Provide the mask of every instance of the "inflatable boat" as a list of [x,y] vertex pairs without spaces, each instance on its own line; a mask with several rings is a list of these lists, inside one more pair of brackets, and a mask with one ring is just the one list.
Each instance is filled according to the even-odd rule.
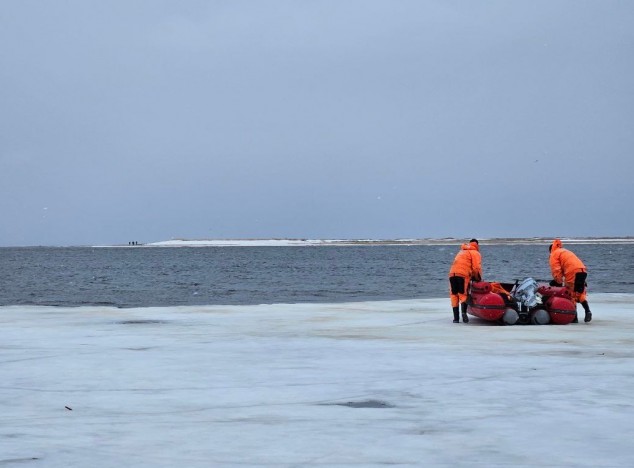
[[561,325],[571,323],[576,315],[576,306],[567,289],[562,287],[556,287],[537,283],[533,278],[527,278],[520,282],[510,283],[488,282],[471,282],[469,296],[467,302],[467,313],[487,321],[496,322],[510,325],[521,324],[535,324],[539,325],[552,324]]

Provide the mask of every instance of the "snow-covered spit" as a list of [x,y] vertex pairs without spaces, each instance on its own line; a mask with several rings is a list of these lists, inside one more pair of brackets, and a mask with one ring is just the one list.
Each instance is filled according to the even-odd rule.
[[[154,242],[127,245],[99,246],[94,247],[208,247],[249,246],[260,247],[267,246],[345,246],[374,245],[456,245],[467,241],[469,239],[442,238],[406,239],[281,239],[176,239]],[[569,238],[561,237],[562,241],[566,244],[634,244],[634,237]],[[511,244],[516,245],[539,244],[548,244],[552,242],[552,238],[482,238],[478,240],[482,244]]]
[[336,304],[290,304],[122,309],[98,307],[67,308],[14,306],[0,308],[1,345],[0,381],[0,466],[88,467],[339,466],[535,467],[539,466],[634,467],[634,407],[634,294],[593,294],[590,299],[594,315],[593,322],[558,326],[500,326],[473,319],[467,324],[452,324],[448,298]]

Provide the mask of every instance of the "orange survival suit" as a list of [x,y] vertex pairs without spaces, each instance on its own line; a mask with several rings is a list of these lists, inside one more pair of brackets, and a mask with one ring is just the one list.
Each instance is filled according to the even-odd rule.
[[449,272],[450,288],[450,298],[452,308],[458,307],[459,303],[466,303],[469,282],[472,278],[477,281],[481,281],[482,275],[481,256],[478,242],[471,241],[469,244],[462,244],[461,249],[456,256]]
[[560,239],[555,239],[551,246],[549,261],[552,274],[555,282],[562,284],[567,288],[576,302],[583,303],[586,299],[586,286],[585,282],[587,275],[587,270],[583,262],[572,252],[562,247],[562,243]]

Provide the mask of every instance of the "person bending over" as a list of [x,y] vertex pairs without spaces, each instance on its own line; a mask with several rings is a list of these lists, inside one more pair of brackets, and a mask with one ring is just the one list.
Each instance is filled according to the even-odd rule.
[[471,239],[469,243],[462,244],[461,249],[456,256],[449,271],[450,297],[453,314],[453,323],[459,323],[459,305],[461,306],[463,323],[468,323],[469,319],[467,315],[467,299],[469,284],[470,280],[481,281],[482,276],[481,255],[479,251],[479,243],[477,239]]
[[[587,299],[586,284],[587,274],[587,270],[583,262],[571,251],[562,247],[562,243],[560,239],[555,239],[549,248],[550,255],[549,261],[553,279],[550,283],[551,286],[565,286],[570,293],[574,301],[581,304],[585,312],[584,322],[591,322],[592,316]],[[578,323],[578,319],[575,311],[575,318],[572,323]]]

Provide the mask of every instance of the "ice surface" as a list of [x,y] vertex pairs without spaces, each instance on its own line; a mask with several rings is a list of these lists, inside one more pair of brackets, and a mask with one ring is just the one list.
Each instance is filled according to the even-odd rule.
[[634,408],[634,295],[596,294],[590,297],[594,321],[563,326],[497,326],[473,318],[469,324],[453,324],[448,299],[331,304],[181,307],[130,309],[99,308],[0,307],[0,402],[0,466],[92,467],[329,466],[463,466],[472,467],[543,466],[634,467]]

